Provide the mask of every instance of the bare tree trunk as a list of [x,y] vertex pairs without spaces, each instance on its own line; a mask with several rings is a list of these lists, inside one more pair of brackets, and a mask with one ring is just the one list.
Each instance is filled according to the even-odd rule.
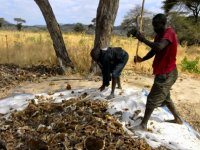
[[58,24],[52,9],[50,4],[48,0],[34,0],[39,7],[45,19],[47,26],[48,29],[51,37],[58,61],[60,65],[64,72],[66,72],[68,67],[74,68],[74,66],[70,59],[66,49],[62,35],[59,24]]
[[[100,0],[99,3],[97,11],[96,20],[95,38],[94,45],[95,51],[98,51],[99,48],[105,48],[110,46],[111,35],[112,33],[114,22],[116,18],[117,13],[119,5],[119,0]],[[99,69],[95,68],[98,66],[96,64],[93,60],[91,66],[90,71],[95,72]]]
[[195,23],[198,23],[199,14],[199,10],[195,9],[193,12],[194,17],[195,19]]

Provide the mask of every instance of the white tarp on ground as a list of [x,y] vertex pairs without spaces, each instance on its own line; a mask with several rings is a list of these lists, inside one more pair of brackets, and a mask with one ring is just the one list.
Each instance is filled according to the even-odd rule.
[[[151,130],[147,132],[143,131],[134,131],[134,127],[140,123],[141,119],[137,119],[144,115],[145,107],[147,92],[144,90],[135,90],[131,88],[122,91],[120,90],[116,90],[116,99],[109,101],[109,105],[108,112],[111,114],[116,116],[123,125],[125,130],[131,135],[133,131],[139,138],[145,138],[148,143],[153,147],[164,146],[170,149],[179,150],[200,150],[200,137],[199,133],[194,130],[188,123],[184,122],[184,124],[182,125],[164,122],[164,120],[173,119],[173,116],[168,112],[167,108],[161,108],[155,109],[148,123],[148,129]],[[29,94],[17,94],[10,97],[5,98],[0,101],[0,114],[8,114],[15,110],[23,110],[27,106],[30,99],[35,99],[36,103],[37,101],[35,95]],[[62,102],[62,100],[66,100],[71,98],[76,97],[85,92],[89,93],[95,93],[95,89],[76,89],[78,90],[73,90],[74,92],[70,90],[56,93],[52,95],[48,95],[47,93],[37,94],[38,95],[46,97],[50,97],[54,100],[51,102]],[[109,95],[111,89],[107,89],[102,92],[98,94],[98,93],[93,95],[94,100],[99,99],[105,100],[105,97]]]

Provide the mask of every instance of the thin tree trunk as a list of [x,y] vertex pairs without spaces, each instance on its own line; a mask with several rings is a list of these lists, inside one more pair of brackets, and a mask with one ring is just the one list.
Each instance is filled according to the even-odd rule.
[[[94,50],[97,51],[100,49],[98,48],[105,48],[110,46],[111,36],[113,28],[114,22],[116,18],[117,13],[119,5],[119,0],[100,0],[99,3],[97,11],[96,20],[95,38],[94,43]],[[96,64],[93,60],[91,66],[90,71],[95,72],[99,69],[95,68],[98,66]]]
[[34,0],[39,7],[43,15],[47,25],[47,27],[51,37],[55,51],[59,64],[60,65],[64,72],[66,72],[68,67],[74,68],[74,66],[71,60],[70,59],[66,49],[62,35],[59,24],[58,24],[52,9],[50,4],[48,0]]
[[199,14],[197,10],[196,9],[194,15],[195,19],[195,23],[198,23],[198,20]]
[[111,35],[112,33],[114,22],[116,18],[116,15],[118,10],[119,4],[119,0],[100,0],[99,5],[97,11],[96,22],[95,39],[94,45],[95,47],[104,48],[110,46]]

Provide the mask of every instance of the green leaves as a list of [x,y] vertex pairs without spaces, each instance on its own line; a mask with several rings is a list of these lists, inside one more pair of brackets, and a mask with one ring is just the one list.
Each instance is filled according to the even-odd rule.
[[18,23],[26,23],[26,21],[24,19],[20,18],[14,18],[14,22],[15,21]]
[[200,69],[198,68],[199,58],[200,57],[196,57],[196,59],[194,60],[188,60],[187,57],[183,57],[185,58],[181,61],[181,65],[180,63],[182,69],[185,71],[187,71],[191,73],[196,73],[200,74]]
[[[199,22],[198,21],[198,19],[200,11],[200,1],[198,0],[165,0],[164,2],[163,0],[163,4],[162,8],[164,9],[165,13],[169,13],[171,9],[172,11],[173,7],[175,11],[178,12],[187,12],[188,14],[193,16],[194,18],[195,23]],[[179,7],[174,7],[176,6],[181,6]]]
[[178,4],[179,0],[167,0],[163,1],[163,7],[162,8],[164,9],[165,13],[168,13],[174,6]]

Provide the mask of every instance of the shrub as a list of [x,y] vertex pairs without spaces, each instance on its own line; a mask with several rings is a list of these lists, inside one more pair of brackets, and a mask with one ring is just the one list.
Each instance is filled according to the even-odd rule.
[[172,13],[170,16],[169,22],[171,26],[175,29],[176,33],[177,33],[180,44],[185,44],[189,46],[194,45],[199,45],[200,43],[200,29],[199,27],[200,23],[194,23],[192,19],[189,17],[183,15],[179,15],[175,13]]
[[85,31],[86,30],[83,24],[79,23],[77,23],[74,27],[74,31],[76,32],[80,32],[81,33]]
[[200,73],[200,69],[198,68],[199,58],[198,56],[195,60],[188,60],[187,57],[183,57],[185,58],[181,61],[181,67],[183,71],[189,71],[191,73]]

